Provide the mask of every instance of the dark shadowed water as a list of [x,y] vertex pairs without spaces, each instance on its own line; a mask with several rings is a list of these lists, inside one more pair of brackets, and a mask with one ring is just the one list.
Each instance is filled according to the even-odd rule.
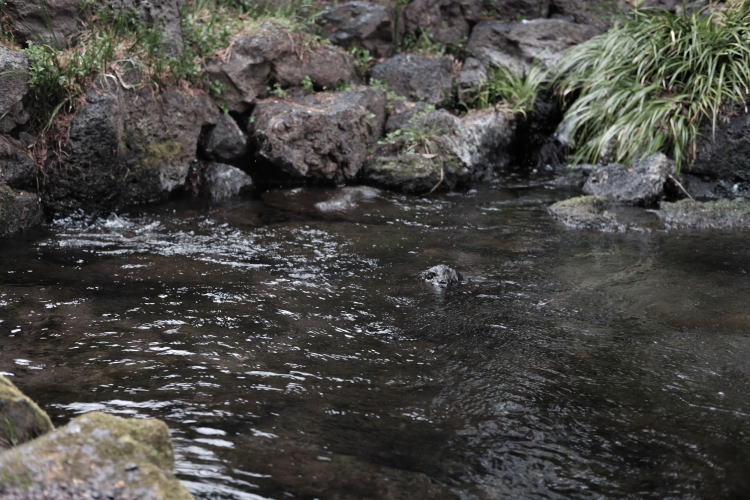
[[[79,217],[62,220],[40,233],[0,243],[0,368],[61,423],[80,413],[99,409],[120,415],[163,418],[173,430],[179,475],[198,498],[554,498],[651,497],[748,498],[750,489],[750,234],[662,233],[599,234],[561,229],[546,213],[547,204],[564,195],[551,191],[518,189],[439,196],[429,200],[382,194],[350,208],[326,201],[335,191],[272,192],[263,199],[215,208],[176,205],[101,219]],[[457,267],[468,281],[459,288],[442,293],[420,282],[417,273],[440,262]]]

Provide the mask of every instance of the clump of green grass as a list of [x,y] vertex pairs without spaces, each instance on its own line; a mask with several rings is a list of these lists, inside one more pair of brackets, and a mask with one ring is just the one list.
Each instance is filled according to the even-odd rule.
[[510,111],[524,115],[533,108],[540,90],[547,80],[546,71],[537,66],[533,66],[523,74],[518,74],[505,67],[495,67],[490,70],[486,82],[476,89],[466,94],[461,103],[466,109],[480,109],[492,106],[506,106]]
[[563,125],[570,131],[577,162],[598,162],[603,159],[625,162],[656,152],[663,152],[672,156],[679,168],[693,159],[701,125],[709,123],[715,129],[723,111],[737,104],[744,105],[750,93],[750,2],[737,2],[721,10],[713,11],[703,10],[677,14],[664,11],[637,10],[617,23],[609,32],[573,49],[556,69],[559,89],[564,96],[576,98],[565,114]]

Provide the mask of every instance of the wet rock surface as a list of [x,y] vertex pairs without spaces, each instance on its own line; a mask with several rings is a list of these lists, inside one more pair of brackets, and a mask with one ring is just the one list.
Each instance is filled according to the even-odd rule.
[[27,443],[0,454],[0,494],[5,498],[51,498],[47,492],[58,492],[62,498],[127,498],[177,500],[189,500],[193,497],[173,476],[174,459],[167,426],[161,421],[150,419],[125,419],[95,412],[76,418],[65,426]]
[[608,232],[642,231],[656,227],[657,219],[655,215],[642,209],[618,205],[602,198],[595,196],[582,196],[557,202],[548,207],[550,214],[566,226],[575,229],[584,229]]
[[420,273],[420,278],[424,281],[438,288],[445,288],[459,284],[463,281],[462,275],[456,270],[444,264],[440,264]]
[[28,60],[24,52],[6,49],[0,44],[0,134],[10,132],[19,125],[27,122],[29,118],[23,107],[23,100],[28,90]]
[[134,92],[105,82],[88,93],[85,102],[72,121],[67,142],[60,160],[47,167],[43,196],[45,205],[53,212],[63,213],[82,207],[92,211],[103,210],[166,200],[169,194],[184,185],[191,165],[194,161],[202,128],[217,121],[220,114],[206,94],[199,91],[168,89],[161,93],[145,88]]
[[274,23],[266,21],[261,23],[255,28],[253,33],[236,40],[224,56],[215,58],[208,62],[206,69],[209,78],[222,87],[221,101],[234,111],[246,112],[255,100],[267,96],[269,82],[275,82],[283,86],[299,86],[306,77],[318,88],[334,89],[353,79],[355,74],[353,57],[342,49],[305,40],[303,35],[286,30]]
[[409,53],[397,55],[379,63],[372,68],[372,78],[384,83],[390,89],[410,100],[421,101],[431,104],[438,104],[446,100],[452,91],[453,79],[453,60],[449,57],[427,56]]
[[43,214],[42,207],[38,194],[12,189],[6,185],[0,183],[0,237],[8,236],[38,225],[43,221]]
[[315,94],[288,101],[268,100],[259,102],[252,116],[249,131],[253,141],[257,147],[259,160],[267,165],[266,172],[270,177],[290,181],[306,179],[312,181],[323,181],[339,183],[355,178],[366,159],[368,148],[382,133],[385,116],[385,91],[367,88],[349,91]]
[[676,228],[689,229],[744,230],[750,229],[750,201],[744,199],[703,202],[686,199],[671,203],[665,202],[660,204],[658,215],[668,226]]
[[355,1],[331,6],[323,12],[321,19],[323,33],[335,44],[344,47],[360,47],[369,51],[374,57],[386,57],[392,55],[397,38],[396,29],[395,9],[391,5],[362,1]]
[[[53,425],[48,415],[35,403],[18,389],[9,379],[0,374],[0,453],[5,449],[22,444],[53,430]],[[1,481],[0,482],[0,491],[2,490]],[[3,474],[0,470],[0,479]]]
[[585,184],[583,189],[585,193],[618,202],[629,204],[650,205],[663,196],[665,183],[675,167],[673,162],[663,154],[659,153],[647,157],[635,162],[629,167],[617,163],[599,167],[593,170]]
[[210,163],[203,172],[203,182],[201,189],[204,195],[212,200],[217,202],[227,200],[238,196],[243,193],[247,192],[252,188],[253,184],[252,178],[248,174],[236,167],[229,165],[218,163]]
[[22,143],[7,136],[0,136],[0,183],[6,183],[11,187],[18,189],[32,190],[36,190],[36,164],[26,152]]
[[750,156],[750,113],[746,113],[743,109],[735,108],[727,121],[718,123],[715,135],[709,127],[704,128],[697,145],[695,161],[685,169],[686,173],[694,174],[726,183],[750,183],[750,164],[747,160]]

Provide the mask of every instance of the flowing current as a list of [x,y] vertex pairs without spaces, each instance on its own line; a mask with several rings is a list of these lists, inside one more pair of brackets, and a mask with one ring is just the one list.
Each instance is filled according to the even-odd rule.
[[[610,234],[565,230],[549,217],[545,206],[567,194],[535,187],[416,198],[368,191],[299,190],[271,192],[262,199],[212,207],[179,203],[102,218],[79,216],[58,220],[36,233],[0,242],[0,369],[62,424],[78,414],[99,410],[123,416],[161,418],[172,428],[178,475],[198,498],[534,498],[663,497],[740,498],[750,494],[750,234],[650,231]],[[466,279],[460,287],[440,291],[419,280],[419,272],[441,262],[459,269]]]

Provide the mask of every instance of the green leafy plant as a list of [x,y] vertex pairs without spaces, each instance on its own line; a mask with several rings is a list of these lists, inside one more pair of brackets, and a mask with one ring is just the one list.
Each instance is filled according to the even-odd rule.
[[523,74],[518,74],[505,67],[495,67],[490,70],[486,82],[473,91],[466,93],[461,104],[468,109],[477,108],[484,108],[499,105],[505,105],[514,113],[525,114],[533,108],[540,90],[547,80],[547,73],[539,67],[533,66]]
[[287,91],[277,82],[268,89],[268,93],[280,99],[287,99],[288,95]]
[[557,87],[563,96],[575,100],[565,114],[563,126],[570,131],[577,162],[597,162],[603,158],[626,162],[659,151],[670,154],[679,167],[692,160],[702,124],[710,124],[714,131],[723,112],[734,105],[744,106],[750,92],[750,2],[737,2],[720,10],[703,10],[677,14],[664,11],[637,10],[617,23],[609,32],[577,47],[568,53],[556,70]]
[[306,75],[302,80],[301,83],[304,90],[308,93],[314,93],[315,91],[314,84],[310,76]]
[[349,50],[353,57],[354,58],[355,68],[360,75],[366,75],[374,62],[374,58],[371,54],[369,50],[356,46],[352,46]]

